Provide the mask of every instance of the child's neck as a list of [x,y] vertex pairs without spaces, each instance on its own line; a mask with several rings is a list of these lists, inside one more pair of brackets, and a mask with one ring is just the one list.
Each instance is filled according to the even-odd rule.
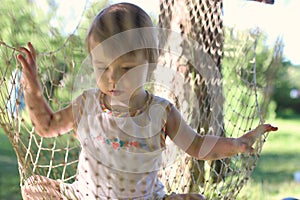
[[149,95],[144,89],[143,91],[133,94],[126,102],[117,100],[119,99],[108,97],[110,96],[105,95],[104,98],[104,102],[106,107],[113,111],[124,112],[134,112],[142,108],[143,108],[149,97],[148,95]]

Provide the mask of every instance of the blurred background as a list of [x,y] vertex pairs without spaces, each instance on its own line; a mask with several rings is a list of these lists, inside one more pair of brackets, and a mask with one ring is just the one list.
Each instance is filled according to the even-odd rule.
[[[223,0],[223,12],[225,43],[230,43],[232,39],[242,39],[241,33],[259,29],[259,35],[257,42],[256,60],[258,68],[258,73],[266,73],[264,77],[270,76],[275,77],[275,82],[270,83],[268,88],[270,95],[270,104],[266,106],[267,113],[265,117],[266,121],[279,127],[279,131],[268,136],[259,161],[252,174],[250,179],[239,195],[239,199],[263,200],[282,199],[288,197],[300,198],[300,180],[295,177],[300,170],[300,54],[298,49],[300,45],[300,30],[297,26],[300,15],[300,0],[276,0],[270,4],[243,0]],[[72,34],[76,27],[86,5],[84,0],[63,1],[55,0],[4,0],[0,9],[0,39],[15,47],[26,44],[29,39],[34,41],[39,49],[45,48],[42,38],[48,37],[52,46],[58,46],[62,44],[67,35]],[[0,199],[21,199],[19,187],[19,180],[16,156],[5,134],[0,129]],[[157,21],[158,5],[158,0],[152,1],[133,0],[125,2],[135,3],[143,8],[153,17],[153,21]],[[121,1],[99,1],[93,1],[99,9],[109,3],[113,3]],[[23,32],[27,29],[32,30],[31,24],[35,24],[37,32]],[[271,63],[271,59],[275,54],[279,56],[275,63]]]

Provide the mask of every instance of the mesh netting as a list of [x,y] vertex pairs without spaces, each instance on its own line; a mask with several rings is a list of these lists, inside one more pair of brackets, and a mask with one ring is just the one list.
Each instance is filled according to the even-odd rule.
[[[224,43],[222,19],[222,1],[198,1],[160,0],[159,27],[173,30],[177,32],[176,42],[165,42],[174,39],[171,32],[164,32],[164,40],[160,41],[164,49],[160,53],[160,69],[167,69],[168,78],[163,80],[153,79],[158,83],[149,89],[169,99],[176,105],[186,120],[199,134],[219,135],[227,137],[238,137],[261,122],[263,118],[260,110],[261,98],[261,89],[258,85],[256,77],[255,52],[255,45],[256,34],[245,34],[243,40],[228,44]],[[37,135],[26,111],[20,82],[21,74],[21,67],[15,58],[19,51],[14,45],[0,41],[1,89],[0,105],[1,109],[0,122],[2,127],[12,144],[18,159],[21,187],[32,175],[38,175],[29,183],[37,182],[35,189],[46,192],[43,196],[47,197],[47,185],[53,184],[42,180],[41,176],[46,177],[66,183],[71,183],[76,180],[77,166],[81,148],[74,132],[53,138],[43,138]],[[238,155],[231,158],[214,161],[198,161],[182,153],[177,154],[171,164],[165,165],[159,172],[159,177],[165,187],[166,193],[197,193],[204,194],[207,199],[235,199],[241,189],[248,179],[259,157],[265,138],[261,138],[254,146],[256,150],[254,155]],[[78,74],[86,55],[83,42],[84,38],[78,33],[86,31],[86,27],[81,20],[73,33],[67,36],[61,47],[51,52],[39,52],[37,56],[39,68],[39,77],[46,99],[54,110],[60,109],[67,105],[73,98],[71,94],[64,92],[74,90],[74,79]],[[90,20],[91,11],[86,7],[82,18]],[[134,193],[135,188],[128,185],[124,189]],[[102,173],[109,181],[108,174]],[[111,197],[107,192],[107,200]]]

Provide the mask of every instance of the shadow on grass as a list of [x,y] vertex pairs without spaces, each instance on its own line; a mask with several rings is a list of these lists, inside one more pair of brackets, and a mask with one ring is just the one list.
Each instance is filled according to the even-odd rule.
[[296,120],[300,120],[300,114],[290,114],[278,113],[277,116],[277,118],[282,119],[289,119]]
[[[280,154],[276,153],[262,153],[261,156],[257,166],[254,170],[252,176],[254,182],[258,182],[267,181],[268,183],[272,183],[279,184],[283,182],[289,182],[293,181],[293,175],[295,171],[300,170],[300,160],[299,155],[291,153],[284,153]],[[299,165],[295,165],[295,163],[299,163]]]

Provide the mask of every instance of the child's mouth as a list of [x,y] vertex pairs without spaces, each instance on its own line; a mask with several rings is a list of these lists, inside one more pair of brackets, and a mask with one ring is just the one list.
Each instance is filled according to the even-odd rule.
[[110,90],[109,93],[113,96],[118,96],[122,94],[122,91],[120,90]]

